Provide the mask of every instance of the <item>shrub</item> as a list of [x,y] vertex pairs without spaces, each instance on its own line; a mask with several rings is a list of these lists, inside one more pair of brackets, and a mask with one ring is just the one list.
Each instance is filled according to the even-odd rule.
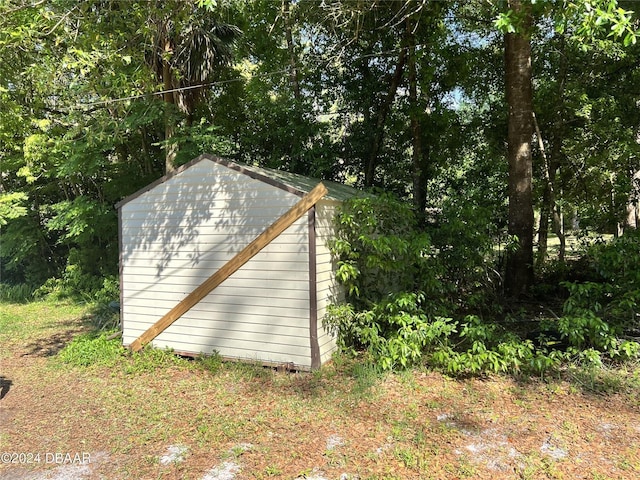
[[[537,336],[520,327],[485,320],[476,314],[457,320],[453,318],[461,305],[479,311],[492,311],[486,305],[497,292],[499,274],[492,269],[491,235],[488,230],[474,231],[474,223],[465,221],[470,212],[460,211],[441,226],[443,230],[431,236],[418,230],[414,215],[408,206],[384,196],[357,199],[346,203],[337,218],[337,237],[330,247],[338,262],[337,278],[347,289],[346,302],[329,308],[324,324],[337,336],[339,347],[348,352],[366,350],[368,359],[383,370],[403,368],[422,361],[449,374],[462,375],[490,372],[545,374],[567,364],[597,368],[605,362],[640,358],[640,344],[624,337],[627,332],[640,331],[640,234],[631,235],[608,244],[600,242],[589,248],[586,255],[589,271],[585,277],[590,281],[561,283],[569,294],[561,318],[541,322]],[[469,238],[473,239],[470,249],[461,247]]]
[[601,364],[603,356],[616,360],[625,360],[637,358],[640,350],[640,343],[623,337],[631,333],[637,333],[640,325],[640,232],[630,232],[609,242],[597,242],[587,248],[585,256],[591,270],[590,281],[562,283],[569,295],[564,304],[563,316],[556,321],[544,323],[542,331],[545,339],[556,338],[564,345],[568,354],[581,361],[592,364]]
[[388,195],[384,196],[357,198],[344,203],[336,218],[336,238],[330,242],[329,246],[338,263],[337,278],[346,288],[348,301],[354,304],[356,309],[366,309],[384,300],[390,295],[405,292],[423,292],[429,298],[441,298],[442,286],[439,280],[439,266],[435,258],[430,239],[427,234],[417,230],[416,219],[410,207]]
[[351,304],[343,304],[330,308],[324,324],[337,336],[340,347],[347,350],[363,348],[367,350],[372,360],[385,370],[399,367],[404,368],[419,361],[425,351],[446,343],[449,336],[455,332],[456,324],[449,318],[434,316],[430,318],[425,312],[424,305],[425,297],[423,293],[390,294],[387,299],[377,304],[370,310],[356,311]]
[[438,216],[438,221],[428,230],[440,269],[440,278],[444,291],[449,296],[452,304],[467,309],[485,309],[489,306],[497,306],[496,297],[501,293],[502,279],[498,265],[500,261],[500,252],[494,249],[500,230],[494,222],[494,208],[475,205],[460,199],[451,198],[443,202],[441,212]]
[[33,299],[34,292],[35,290],[33,286],[26,284],[18,284],[14,285],[6,284],[0,284],[0,301],[4,301],[12,303],[25,303]]
[[58,354],[59,359],[63,362],[71,365],[85,367],[92,366],[114,366],[123,355],[125,351],[119,339],[107,340],[108,334],[104,333],[98,336],[94,334],[87,334],[78,336]]

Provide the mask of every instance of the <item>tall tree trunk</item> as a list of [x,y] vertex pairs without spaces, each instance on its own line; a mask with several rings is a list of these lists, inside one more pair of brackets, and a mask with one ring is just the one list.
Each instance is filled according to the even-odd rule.
[[[175,132],[174,119],[175,96],[173,91],[173,83],[171,66],[165,57],[162,62],[162,73],[164,90],[163,97],[165,104],[165,111],[164,115],[165,125],[165,174],[171,173],[176,170],[174,163],[178,149],[176,144],[171,142]],[[165,39],[164,49],[164,53],[167,57],[173,54],[173,45],[169,39]]]
[[411,123],[412,155],[413,205],[421,225],[425,217],[426,199],[426,174],[428,163],[429,153],[429,149],[424,147],[422,141],[422,127],[420,119],[420,106],[418,100],[415,36],[413,32],[413,24],[408,18],[406,24],[409,42],[407,62],[409,89],[410,119]]
[[401,49],[395,68],[394,73],[391,79],[388,90],[378,109],[377,114],[374,136],[369,154],[365,171],[365,186],[372,186],[375,178],[375,170],[377,166],[378,156],[383,143],[385,122],[389,112],[402,78],[407,55],[406,47]]
[[523,5],[521,0],[510,0],[509,5],[516,15],[523,19],[518,32],[505,34],[505,56],[506,96],[509,110],[508,121],[508,155],[509,173],[508,184],[509,196],[508,229],[509,234],[517,238],[517,245],[508,253],[506,266],[505,287],[507,295],[511,297],[519,297],[526,293],[533,282],[533,231],[534,223],[532,189],[532,152],[531,147],[533,127],[532,123],[533,101],[530,32],[532,20],[529,6]]
[[549,220],[551,213],[551,192],[550,185],[547,183],[544,188],[542,196],[542,201],[540,209],[540,217],[538,227],[538,233],[537,244],[538,244],[536,260],[536,265],[539,267],[545,263],[547,258],[548,244]]

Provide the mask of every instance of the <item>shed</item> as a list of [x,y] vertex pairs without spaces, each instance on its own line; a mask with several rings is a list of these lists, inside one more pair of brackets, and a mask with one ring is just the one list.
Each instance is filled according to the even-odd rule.
[[[231,260],[318,184],[317,180],[284,172],[243,165],[208,155],[204,154],[118,203],[120,254],[121,315],[123,344],[130,347],[161,318]],[[316,369],[329,358],[336,347],[335,339],[324,329],[321,321],[329,304],[339,295],[334,273],[334,265],[327,244],[333,233],[333,218],[337,208],[344,200],[357,194],[357,190],[332,182],[323,182],[328,191],[317,203],[248,261],[150,341],[156,347],[168,347],[181,354],[193,355],[219,353],[223,358],[255,361],[268,365],[285,365],[298,370]]]

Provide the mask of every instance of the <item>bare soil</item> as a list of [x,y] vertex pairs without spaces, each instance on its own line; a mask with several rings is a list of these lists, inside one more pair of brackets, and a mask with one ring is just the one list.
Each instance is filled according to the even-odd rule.
[[377,377],[359,364],[339,359],[316,373],[281,373],[259,367],[226,364],[213,373],[187,361],[170,362],[152,369],[139,369],[127,359],[113,367],[79,368],[62,365],[55,355],[72,337],[87,329],[83,320],[62,319],[27,336],[0,337],[0,479],[194,479],[203,480],[272,478],[343,479],[640,479],[640,392],[621,388],[614,393],[593,393],[593,386],[555,379],[521,381],[508,377],[456,380],[432,372],[419,370]]

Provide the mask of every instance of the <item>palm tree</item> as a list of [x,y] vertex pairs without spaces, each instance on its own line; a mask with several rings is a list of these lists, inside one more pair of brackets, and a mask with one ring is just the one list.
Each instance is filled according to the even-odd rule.
[[242,33],[238,27],[219,21],[211,8],[199,8],[190,2],[174,1],[176,2],[163,2],[163,6],[153,10],[151,21],[152,47],[147,54],[147,61],[163,86],[163,100],[165,104],[165,141],[166,145],[165,164],[165,172],[169,173],[174,170],[174,161],[178,152],[177,144],[171,141],[174,135],[176,116],[179,112],[186,116],[186,125],[191,126],[196,105],[204,98],[205,93],[221,67],[229,65],[233,58],[233,46]]

